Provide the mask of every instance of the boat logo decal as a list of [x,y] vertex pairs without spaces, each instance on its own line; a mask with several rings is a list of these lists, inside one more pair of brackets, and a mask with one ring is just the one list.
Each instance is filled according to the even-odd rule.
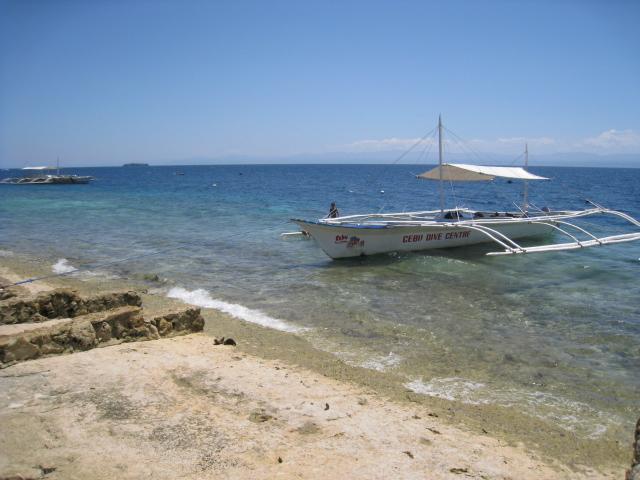
[[355,236],[351,236],[353,237],[350,237],[348,242],[346,246],[347,248],[362,247],[364,246],[364,241],[357,237]]
[[335,239],[335,243],[338,244],[343,243],[347,243],[348,241],[348,236],[344,234],[339,234],[341,235],[336,235]]

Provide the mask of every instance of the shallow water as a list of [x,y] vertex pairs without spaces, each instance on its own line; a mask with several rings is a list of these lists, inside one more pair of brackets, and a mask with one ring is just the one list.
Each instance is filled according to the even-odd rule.
[[[325,214],[331,200],[335,200],[343,214],[377,211],[403,211],[437,208],[437,184],[414,179],[425,166],[216,166],[76,169],[76,173],[95,175],[98,181],[91,185],[0,186],[0,252],[33,253],[48,259],[54,271],[130,257],[129,261],[97,269],[104,274],[130,276],[150,272],[166,279],[165,293],[204,306],[214,306],[242,319],[304,336],[352,364],[380,370],[393,370],[407,377],[406,386],[419,393],[469,402],[519,406],[525,413],[552,421],[585,437],[616,435],[634,421],[640,411],[640,242],[569,252],[526,256],[486,257],[492,246],[331,261],[311,241],[282,241],[279,233],[296,230],[287,220],[292,217],[316,218]],[[534,172],[554,179],[531,186],[531,203],[552,208],[583,208],[585,197],[640,218],[640,170],[626,169],[533,168]],[[520,186],[502,181],[456,186],[455,201],[448,187],[449,200],[463,206],[505,210],[520,200]],[[591,219],[587,226],[596,231],[619,231],[623,222]],[[167,249],[162,255],[142,256],[160,249]]]

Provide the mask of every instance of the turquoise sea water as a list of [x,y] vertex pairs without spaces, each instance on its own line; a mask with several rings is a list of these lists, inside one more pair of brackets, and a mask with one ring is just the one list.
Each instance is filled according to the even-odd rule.
[[[91,185],[27,186],[0,185],[0,253],[37,254],[48,259],[52,269],[118,259],[181,245],[159,256],[147,256],[98,270],[101,274],[128,276],[152,272],[166,279],[162,292],[200,305],[217,307],[240,318],[308,337],[317,345],[354,364],[381,370],[394,370],[406,377],[406,386],[420,393],[475,403],[514,404],[530,415],[548,419],[581,435],[593,437],[629,429],[640,408],[640,242],[576,251],[524,256],[488,257],[483,254],[498,248],[490,246],[332,261],[310,241],[283,241],[281,232],[296,230],[287,220],[292,217],[315,218],[325,215],[332,200],[344,214],[438,208],[437,184],[416,180],[412,175],[427,169],[422,165],[214,166],[78,169],[74,172],[98,177]],[[640,218],[640,169],[532,168],[553,181],[531,185],[531,202],[554,209],[584,208],[584,197]],[[513,209],[521,194],[520,184],[499,181],[483,184],[463,184],[448,192],[448,203],[494,210]],[[597,232],[619,232],[625,228],[621,220],[593,219],[581,225]]]

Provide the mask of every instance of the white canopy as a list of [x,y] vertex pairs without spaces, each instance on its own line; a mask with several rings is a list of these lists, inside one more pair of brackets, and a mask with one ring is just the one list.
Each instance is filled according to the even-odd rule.
[[25,167],[21,169],[23,170],[56,170],[57,168],[58,167],[44,166],[35,166],[31,167]]
[[442,167],[438,167],[417,176],[419,178],[433,180],[440,180],[440,168],[442,168],[442,179],[448,181],[488,181],[498,177],[525,180],[548,180],[548,178],[534,175],[519,167],[482,166],[463,164],[443,164]]

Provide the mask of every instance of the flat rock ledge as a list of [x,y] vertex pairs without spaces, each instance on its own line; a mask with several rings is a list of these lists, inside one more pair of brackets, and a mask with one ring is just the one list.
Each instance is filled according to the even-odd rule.
[[142,303],[140,296],[133,291],[107,293],[83,298],[75,291],[68,289],[57,289],[49,292],[43,293],[34,298],[24,298],[16,297],[0,300],[0,325],[23,323],[36,323],[58,318],[72,318],[95,312],[99,312],[125,306],[135,306],[140,307]]
[[142,308],[137,306],[124,306],[119,308],[68,318],[56,319],[37,324],[29,323],[6,325],[0,325],[0,368],[5,368],[19,362],[46,356],[70,353],[87,350],[100,346],[107,346],[125,342],[151,340],[202,331],[204,324],[199,308],[190,308],[157,314],[149,318],[143,316]]

